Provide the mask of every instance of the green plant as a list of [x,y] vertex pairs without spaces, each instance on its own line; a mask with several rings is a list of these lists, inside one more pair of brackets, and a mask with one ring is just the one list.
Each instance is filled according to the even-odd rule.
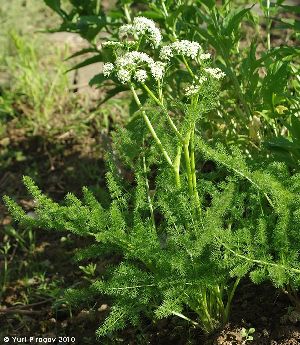
[[68,77],[64,74],[65,66],[61,61],[68,52],[58,51],[52,55],[56,60],[49,68],[48,64],[52,59],[43,57],[39,48],[40,42],[24,38],[15,33],[10,33],[11,53],[6,55],[4,63],[7,67],[12,80],[10,88],[4,92],[4,98],[11,93],[15,95],[13,100],[15,104],[14,107],[19,109],[19,111],[26,113],[27,121],[30,122],[34,133],[41,127],[47,128],[50,119],[56,112],[60,112],[68,92]]
[[254,338],[253,337],[254,332],[255,334],[255,329],[253,328],[245,329],[247,328],[242,328],[241,332],[241,336],[244,340],[244,344],[245,343],[248,341],[253,341]]
[[[212,135],[229,144],[237,143],[255,155],[257,149],[261,149],[262,136],[279,136],[284,127],[282,123],[286,116],[296,115],[299,96],[299,90],[295,86],[299,64],[299,50],[296,44],[298,25],[297,19],[285,20],[286,13],[297,13],[297,7],[285,6],[283,1],[260,1],[264,16],[258,15],[257,10],[251,6],[245,7],[245,2],[227,1],[220,4],[214,1],[150,1],[140,6],[141,1],[119,1],[117,7],[107,9],[95,2],[80,7],[80,2],[71,2],[71,7],[68,11],[56,0],[47,0],[47,4],[58,13],[63,21],[58,31],[70,31],[78,33],[89,42],[90,47],[77,52],[74,56],[84,56],[85,52],[94,54],[73,67],[80,68],[92,63],[110,61],[111,57],[106,49],[102,49],[102,42],[107,39],[107,33],[114,40],[118,40],[118,29],[125,19],[130,24],[132,16],[141,15],[157,21],[161,28],[164,39],[171,41],[183,39],[200,42],[206,48],[215,52],[215,63],[227,74],[225,89],[220,95],[222,106],[217,111],[209,112],[201,121],[202,131],[211,139]],[[91,80],[91,84],[108,90],[107,99],[127,90],[126,86],[118,84],[113,86],[100,74]],[[176,99],[181,97],[179,84],[184,75],[180,73],[164,81],[170,85],[165,91],[165,97]],[[280,30],[291,38],[289,44],[283,42],[278,46],[271,46],[270,40],[273,28]],[[281,106],[287,108],[285,113],[277,111]],[[291,35],[286,29],[292,29]]]
[[[248,274],[255,283],[270,279],[276,286],[297,289],[300,283],[298,226],[300,175],[291,176],[283,164],[276,163],[261,167],[259,162],[247,161],[235,147],[229,155],[222,146],[211,147],[201,138],[201,119],[209,111],[218,107],[217,95],[220,81],[225,75],[220,69],[211,67],[209,57],[196,41],[180,40],[170,41],[157,51],[162,38],[158,29],[152,21],[143,17],[136,17],[130,24],[119,27],[120,42],[106,42],[107,56],[111,58],[103,67],[103,76],[131,91],[135,102],[135,114],[126,127],[117,131],[114,137],[114,151],[118,158],[108,154],[107,183],[111,199],[108,205],[101,205],[90,191],[83,188],[83,202],[71,194],[67,194],[64,205],[60,205],[44,195],[29,177],[23,181],[36,203],[36,220],[29,216],[7,196],[5,201],[15,219],[24,226],[58,230],[66,230],[95,241],[95,243],[77,253],[78,260],[95,260],[99,257],[116,255],[120,261],[107,269],[102,280],[89,274],[91,284],[79,289],[66,291],[72,303],[88,302],[103,293],[114,297],[115,302],[110,314],[96,334],[103,335],[124,327],[127,322],[137,325],[143,315],[150,318],[159,318],[176,315],[209,333],[228,320],[232,300],[241,278]],[[218,166],[212,174],[202,173],[197,167],[202,157],[216,162]],[[175,101],[168,87],[177,74],[182,75],[177,92],[181,97]],[[134,174],[134,180],[125,178],[124,170]],[[90,264],[88,272],[95,273],[95,265]],[[158,57],[166,62],[157,61]]]
[[11,246],[9,241],[7,241],[4,245],[2,249],[0,249],[1,256],[3,256],[4,260],[4,265],[3,270],[1,276],[1,286],[0,297],[0,301],[1,301],[3,293],[5,292],[6,288],[6,284],[7,284],[9,268],[8,265],[9,262],[8,257],[9,250],[11,249]]

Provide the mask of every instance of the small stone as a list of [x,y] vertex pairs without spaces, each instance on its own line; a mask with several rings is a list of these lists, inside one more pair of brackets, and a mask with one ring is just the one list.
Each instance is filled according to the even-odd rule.
[[106,304],[102,304],[98,309],[98,311],[102,312],[103,311],[107,310],[108,309],[108,305]]

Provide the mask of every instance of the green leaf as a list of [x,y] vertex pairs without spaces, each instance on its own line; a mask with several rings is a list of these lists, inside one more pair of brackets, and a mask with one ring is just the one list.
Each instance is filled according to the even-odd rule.
[[59,0],[44,0],[45,4],[49,7],[54,11],[59,14],[62,18],[66,19],[68,17],[67,13],[62,10],[61,7],[61,1]]
[[150,19],[157,20],[164,19],[164,17],[162,13],[155,11],[144,11],[143,10],[142,15],[145,17]]
[[102,54],[98,54],[94,56],[85,60],[82,62],[74,66],[70,69],[67,72],[78,69],[82,68],[95,63],[102,62],[103,59]]
[[103,104],[113,97],[121,92],[128,91],[129,89],[128,87],[124,86],[118,86],[112,89],[107,92],[107,96],[97,105],[99,106]]
[[199,2],[199,4],[203,4],[211,10],[212,9],[216,6],[216,2],[213,0],[202,0],[197,2]]
[[89,85],[92,86],[96,85],[99,86],[105,81],[108,79],[102,74],[104,73],[101,73],[96,75],[89,81]]
[[280,7],[288,11],[288,12],[292,12],[298,14],[300,14],[300,6],[294,6],[284,5],[280,5]]
[[85,48],[77,52],[76,52],[67,58],[67,60],[71,59],[75,57],[89,53],[95,53],[99,51],[95,48],[89,47],[91,48]]
[[280,29],[292,29],[296,31],[300,31],[300,20],[298,20],[290,18],[283,18],[280,20],[276,20],[281,23],[275,28]]
[[[222,30],[224,34],[228,36],[238,29],[239,26],[242,20],[246,14],[250,11],[253,6],[252,6],[249,8],[243,9],[240,11],[236,13],[236,11],[234,11],[230,12],[229,16],[225,18],[224,23],[224,29]],[[227,25],[226,23],[227,21]]]
[[300,149],[300,145],[295,143],[292,141],[284,137],[277,137],[279,138],[275,138],[268,142],[267,145],[271,148],[283,149],[288,151],[298,149]]
[[282,95],[287,87],[287,83],[289,75],[289,67],[287,62],[278,61],[273,64],[268,68],[267,75],[264,79],[262,86],[262,93],[264,100],[269,106],[273,107],[273,95]]
[[295,138],[300,141],[300,120],[296,116],[292,116],[291,119],[291,124],[290,128],[289,128],[294,138]]

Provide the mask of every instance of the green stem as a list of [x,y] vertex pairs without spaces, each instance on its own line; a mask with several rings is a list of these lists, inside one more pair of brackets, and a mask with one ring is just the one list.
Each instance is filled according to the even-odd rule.
[[[173,168],[173,163],[169,155],[163,146],[154,129],[149,119],[144,110],[142,110],[142,115],[150,132],[156,143],[160,149],[168,164]],[[141,109],[142,105],[135,90],[132,85],[130,85],[131,93],[132,91],[135,100],[137,104]]]
[[269,266],[274,267],[292,272],[299,274],[300,274],[300,269],[295,268],[291,267],[286,267],[286,266],[270,262],[265,261],[263,260],[259,260],[250,258],[245,255],[240,254],[236,252],[229,247],[223,243],[221,243],[224,247],[225,248],[237,257],[238,257],[254,264],[257,264],[263,266]]
[[191,170],[194,195],[195,200],[197,205],[196,205],[200,216],[201,212],[201,206],[198,192],[197,187],[197,179],[196,175],[195,158],[195,123],[192,128],[191,134],[190,147],[191,155],[190,153],[191,161]]
[[185,57],[183,55],[182,57],[183,61],[188,71],[193,78],[195,77],[195,76],[188,63]]
[[187,317],[181,313],[180,313],[173,311],[172,310],[172,314],[181,318],[192,323],[193,325],[198,326],[199,324],[191,319]]
[[183,141],[183,138],[181,134],[177,128],[175,124],[171,118],[167,110],[164,106],[163,104],[154,94],[148,87],[147,85],[143,83],[142,85],[147,92],[150,97],[160,106],[161,106],[165,114],[170,125],[181,142]]
[[97,0],[96,3],[96,15],[99,15],[100,13],[101,4],[101,0]]
[[271,37],[270,32],[271,28],[270,11],[270,0],[267,0],[267,10],[266,14],[267,20],[267,49],[270,50],[271,48]]
[[191,163],[189,150],[190,132],[189,132],[186,140],[183,146],[184,148],[184,152],[186,167],[187,176],[190,195],[193,199],[194,197],[193,179],[192,176]]
[[[212,320],[208,310],[207,299],[207,290],[206,290],[202,293],[202,296],[201,300],[204,313],[206,317],[207,321],[203,320],[206,325],[206,331],[209,332],[210,332],[213,327],[212,326]],[[202,317],[203,319],[203,316]]]
[[158,88],[159,100],[161,103],[162,105],[163,103],[163,97],[162,88],[160,80],[158,80]]
[[153,228],[156,229],[154,214],[154,211],[151,197],[150,192],[149,182],[147,176],[147,172],[146,159],[144,153],[143,155],[143,168],[145,177],[145,181],[147,192],[147,197],[150,211],[152,224],[153,224]]
[[240,277],[238,277],[235,282],[232,289],[231,288],[230,294],[228,298],[224,313],[223,320],[224,324],[225,323],[228,321],[229,315],[230,310],[232,301],[233,298],[238,285],[240,281]]
[[129,8],[128,4],[125,4],[124,7],[124,12],[128,23],[131,23],[132,22],[131,17],[129,12]]
[[180,143],[177,148],[177,154],[174,161],[174,167],[175,177],[176,185],[179,189],[181,187],[180,172],[181,155],[182,151],[182,146]]
[[163,0],[162,1],[162,7],[165,18],[169,17],[168,16],[168,12],[167,9],[165,5],[165,1]]

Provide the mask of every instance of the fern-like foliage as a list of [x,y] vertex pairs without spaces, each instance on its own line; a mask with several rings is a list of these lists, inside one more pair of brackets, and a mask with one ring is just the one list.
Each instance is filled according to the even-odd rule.
[[[196,141],[196,153],[198,158],[204,157],[215,162],[218,174],[198,173],[197,191],[201,201],[201,214],[197,213],[196,205],[188,192],[188,183],[184,177],[180,186],[174,184],[173,171],[158,162],[159,150],[149,143],[147,135],[140,139],[141,146],[132,151],[133,140],[129,128],[120,131],[126,147],[116,141],[116,148],[126,169],[134,169],[134,181],[126,181],[112,158],[108,158],[107,185],[112,199],[108,208],[100,204],[89,190],[84,187],[82,201],[68,193],[64,203],[60,205],[44,195],[30,178],[25,177],[24,182],[36,205],[36,218],[29,217],[10,197],[5,197],[5,201],[15,220],[24,226],[71,232],[79,236],[89,237],[93,240],[91,245],[77,252],[76,259],[98,261],[104,256],[116,256],[120,260],[108,268],[102,279],[96,278],[90,286],[75,290],[67,290],[66,295],[73,304],[97,299],[102,293],[113,297],[115,302],[107,319],[96,332],[102,336],[124,327],[129,323],[136,326],[143,316],[151,318],[160,318],[177,315],[209,332],[227,320],[233,295],[240,278],[249,274],[255,283],[270,279],[276,286],[291,286],[298,289],[300,282],[299,254],[300,240],[298,233],[300,225],[300,174],[291,176],[284,165],[277,163],[262,167],[251,167],[236,149],[230,154],[221,146],[212,149],[199,137]],[[168,146],[177,145],[177,140],[166,135],[164,143]],[[150,159],[145,160],[145,151]],[[129,147],[130,155],[125,155]]]

